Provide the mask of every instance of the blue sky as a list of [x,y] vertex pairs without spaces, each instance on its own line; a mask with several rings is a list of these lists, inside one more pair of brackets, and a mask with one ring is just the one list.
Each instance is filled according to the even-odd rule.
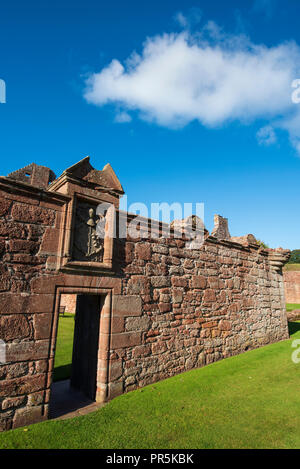
[[[231,235],[236,236],[252,233],[273,247],[300,248],[299,191],[300,161],[297,122],[291,115],[299,104],[291,110],[285,102],[292,92],[285,80],[300,78],[300,64],[298,59],[300,3],[294,0],[275,0],[181,1],[173,0],[153,1],[40,0],[18,1],[12,0],[1,4],[0,27],[0,78],[5,80],[7,88],[7,103],[0,105],[0,128],[1,174],[3,175],[33,162],[51,167],[57,175],[86,155],[90,155],[93,166],[100,170],[109,161],[124,187],[129,202],[176,202],[205,202],[205,225],[212,230],[214,212],[228,217]],[[145,54],[145,40],[161,49],[163,34],[171,44],[182,48],[183,60],[178,71],[191,66],[188,56],[193,46],[197,53],[207,47],[213,54],[208,56],[209,68],[219,48],[230,50],[224,65],[229,69],[224,85],[224,99],[230,101],[224,112],[218,109],[219,100],[210,101],[206,108],[202,88],[194,109],[181,106],[180,93],[198,92],[201,79],[198,68],[193,82],[190,73],[170,95],[161,86],[166,71]],[[253,84],[252,58],[256,55],[255,45],[261,45],[257,75],[267,72],[263,66],[273,60],[271,67],[279,65],[278,74],[286,72],[279,87],[277,78],[270,86],[265,82],[266,98],[260,99],[249,90]],[[243,53],[247,67],[237,68],[236,83],[231,80],[232,60]],[[111,63],[113,59],[123,66],[121,86],[112,74]],[[135,83],[147,83],[148,95],[157,104],[149,106]],[[233,103],[236,91],[244,81],[247,100],[243,96],[237,105]],[[135,50],[140,59],[128,65],[128,60]],[[99,79],[98,85],[90,82],[87,90],[88,77]],[[104,91],[103,76],[109,81]],[[143,76],[138,73],[145,64]],[[164,62],[168,67],[169,54]]]

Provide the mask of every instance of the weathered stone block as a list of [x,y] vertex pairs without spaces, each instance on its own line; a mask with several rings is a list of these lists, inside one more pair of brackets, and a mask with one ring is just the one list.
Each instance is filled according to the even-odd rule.
[[3,400],[2,405],[2,410],[5,410],[21,406],[22,405],[26,402],[27,399],[26,396],[20,396],[22,397],[8,398]]
[[140,243],[136,244],[135,250],[137,259],[144,260],[151,260],[151,244],[146,242],[142,242],[144,243]]
[[39,340],[40,339],[50,339],[51,329],[52,325],[52,321],[53,315],[48,313],[43,313],[41,314],[35,314],[34,317],[34,333],[35,339]]
[[28,223],[40,223],[38,224],[53,226],[55,219],[55,211],[44,208],[31,205],[17,203],[13,206],[11,214],[14,220],[23,222]]
[[18,294],[4,293],[0,293],[0,314],[22,314],[38,312],[40,313],[49,312],[49,313],[53,311],[54,301],[54,294],[40,294],[34,295],[27,293]]
[[2,339],[6,342],[15,339],[22,339],[27,338],[31,336],[31,329],[27,318],[23,315],[18,314],[16,315],[0,315],[0,339]]
[[122,333],[112,334],[111,339],[111,348],[113,349],[126,348],[138,345],[142,344],[141,343],[141,333],[135,333],[132,332],[128,333]]
[[149,329],[151,322],[148,316],[143,316],[141,317],[134,317],[126,319],[126,330],[129,331],[146,331]]
[[9,248],[10,252],[16,252],[20,253],[21,252],[30,254],[37,250],[39,246],[37,242],[25,240],[11,240],[9,243]]
[[204,276],[200,275],[194,276],[196,275],[192,276],[191,285],[192,288],[200,289],[204,289],[205,288],[207,284],[207,280]]
[[124,386],[123,381],[121,381],[117,382],[109,383],[108,390],[108,398],[111,399],[112,399],[120,395],[124,392]]
[[49,340],[39,340],[37,341],[29,341],[17,343],[8,343],[6,349],[6,359],[8,363],[11,362],[31,360],[38,360],[48,358],[49,352]]
[[140,297],[131,295],[126,296],[118,295],[113,295],[113,317],[122,316],[140,316],[142,313],[142,301]]
[[153,287],[167,287],[171,285],[171,282],[169,277],[165,276],[153,276],[151,279],[151,283]]
[[114,360],[110,362],[109,371],[109,381],[114,381],[121,377],[123,373],[123,367],[122,360]]
[[151,294],[150,293],[150,283],[148,278],[144,276],[139,276],[137,275],[133,277],[128,281],[128,295]]
[[0,200],[0,216],[4,216],[8,214],[11,206],[12,205],[12,201],[1,197]]
[[184,278],[175,276],[171,278],[171,280],[172,286],[177,287],[187,287],[188,285],[188,280]]
[[31,407],[26,407],[21,409],[17,409],[14,416],[13,423],[13,428],[23,427],[28,425],[31,424],[39,422],[46,419],[44,418],[46,418],[43,414],[43,406],[35,406]]

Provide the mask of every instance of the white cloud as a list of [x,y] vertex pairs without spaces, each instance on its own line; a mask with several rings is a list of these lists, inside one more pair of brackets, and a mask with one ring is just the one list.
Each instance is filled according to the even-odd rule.
[[184,16],[182,12],[178,12],[175,16],[175,20],[181,27],[186,28],[188,27],[188,20],[186,16]]
[[132,118],[131,117],[127,112],[123,111],[124,112],[119,112],[115,117],[115,122],[120,123],[126,123],[131,122]]
[[202,17],[202,12],[199,8],[196,7],[188,9],[187,14],[183,14],[181,11],[176,13],[174,17],[175,21],[184,29],[189,29],[196,25],[201,21]]
[[[133,53],[124,65],[115,59],[98,73],[93,74],[88,78],[84,95],[88,102],[101,106],[109,103],[126,112],[137,111],[142,119],[155,122],[159,125],[175,128],[183,126],[195,120],[207,127],[217,127],[234,120],[247,124],[263,118],[267,126],[283,128],[289,132],[292,144],[298,149],[300,142],[300,128],[297,124],[300,120],[300,105],[293,104],[291,99],[293,79],[300,77],[300,49],[295,42],[288,42],[269,48],[263,45],[255,45],[243,36],[226,35],[215,23],[210,22],[197,35],[186,31],[149,38],[145,43],[141,54]],[[266,140],[271,143],[273,137],[269,134]]]
[[264,145],[268,146],[273,144],[276,143],[277,139],[276,134],[273,127],[269,125],[263,127],[258,131],[256,135],[258,141],[260,145]]

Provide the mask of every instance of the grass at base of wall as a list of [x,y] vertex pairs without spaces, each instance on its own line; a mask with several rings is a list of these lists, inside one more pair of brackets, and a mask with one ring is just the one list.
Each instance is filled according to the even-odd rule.
[[293,263],[289,264],[290,263],[286,264],[283,268],[283,271],[299,271],[300,269],[300,265],[299,263],[291,264]]
[[57,339],[53,379],[54,381],[58,381],[70,378],[71,373],[71,369],[73,346],[73,341],[75,321],[75,315],[73,314],[65,313],[65,315],[59,317]]
[[300,448],[300,364],[292,362],[292,354],[296,349],[292,347],[293,340],[300,338],[300,322],[290,323],[290,332],[293,339],[280,342],[211,364],[200,369],[195,369],[160,382],[118,397],[96,412],[69,420],[49,421],[0,434],[0,448],[69,448],[144,449],[245,448]]
[[286,311],[290,312],[291,311],[298,309],[300,309],[300,304],[293,304],[287,303],[286,306]]

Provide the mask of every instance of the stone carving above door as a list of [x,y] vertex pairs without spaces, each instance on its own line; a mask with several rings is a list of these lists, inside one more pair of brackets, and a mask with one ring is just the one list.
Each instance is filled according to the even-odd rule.
[[86,202],[77,201],[75,216],[72,259],[76,261],[81,261],[95,262],[99,263],[103,262],[104,248],[105,217],[96,215],[96,207]]

